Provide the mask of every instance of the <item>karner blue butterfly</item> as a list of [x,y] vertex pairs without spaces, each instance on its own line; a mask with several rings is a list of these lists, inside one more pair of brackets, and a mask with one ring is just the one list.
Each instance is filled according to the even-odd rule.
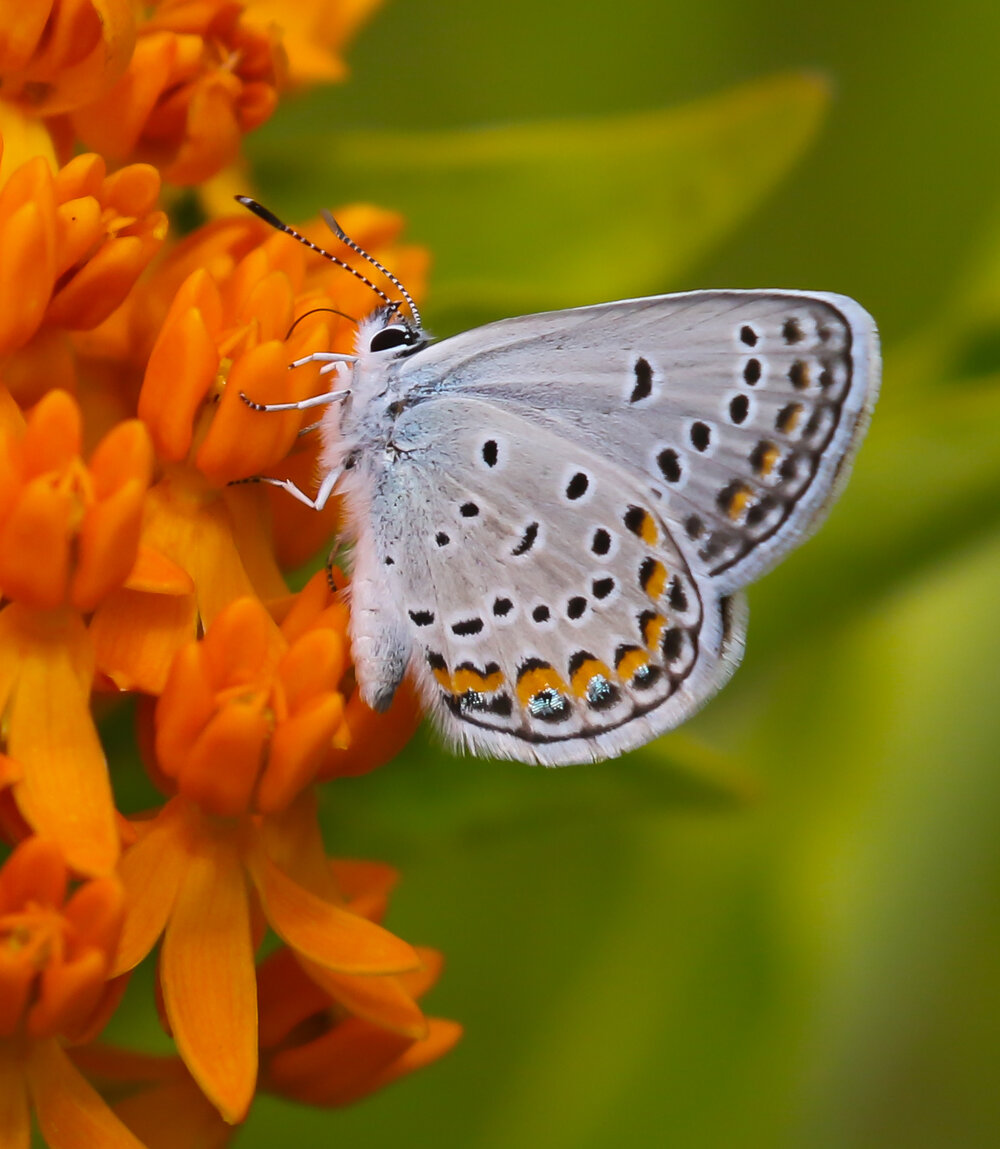
[[[339,238],[388,279],[397,300],[334,255],[315,249],[366,281],[384,303],[359,324],[355,354],[314,354],[338,386],[297,406],[324,406],[320,482],[315,498],[282,481],[294,496],[318,509],[335,492],[344,498],[353,553],[351,639],[361,696],[375,709],[385,709],[408,671],[448,740],[470,751],[555,766],[608,758],[643,744],[680,724],[728,681],[742,654],[747,615],[741,590],[815,529],[844,480],[878,391],[880,360],[876,327],[866,311],[844,295],[785,290],[698,290],[505,319],[433,344],[405,287],[327,218]],[[313,246],[253,200],[237,197],[266,222]]]

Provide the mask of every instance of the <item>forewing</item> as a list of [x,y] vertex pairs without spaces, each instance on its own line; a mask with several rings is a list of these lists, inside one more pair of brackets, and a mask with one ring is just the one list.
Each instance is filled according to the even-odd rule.
[[439,723],[454,742],[476,751],[555,765],[607,757],[642,744],[679,723],[724,682],[739,656],[743,619],[689,563],[662,515],[662,500],[636,469],[489,400],[453,396],[416,405],[398,419],[393,436],[395,461],[383,471],[372,505],[377,554],[395,601],[411,627],[414,669]]
[[561,442],[587,448],[629,477],[633,489],[656,500],[656,511],[679,549],[714,580],[721,595],[746,584],[772,565],[816,525],[831,500],[865,426],[878,388],[880,363],[875,325],[861,306],[843,296],[782,291],[721,291],[662,296],[505,320],[429,347],[404,365],[401,378],[412,395],[478,397],[556,435]]

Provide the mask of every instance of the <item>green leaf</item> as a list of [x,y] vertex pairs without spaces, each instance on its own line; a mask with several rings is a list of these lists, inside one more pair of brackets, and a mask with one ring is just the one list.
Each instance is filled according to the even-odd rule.
[[408,235],[430,247],[434,260],[432,310],[440,330],[442,310],[456,318],[569,306],[652,292],[678,282],[683,273],[740,222],[785,174],[814,138],[829,98],[825,80],[809,73],[771,77],[674,109],[619,116],[424,133],[330,132],[312,126],[257,136],[251,150],[265,198],[295,215],[309,215],[325,204],[361,199],[401,209],[410,221]]

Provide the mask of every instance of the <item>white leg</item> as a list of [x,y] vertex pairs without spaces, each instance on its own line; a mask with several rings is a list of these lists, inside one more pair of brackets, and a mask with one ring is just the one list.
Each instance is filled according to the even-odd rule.
[[311,498],[304,492],[290,479],[282,479],[266,476],[253,476],[232,481],[227,485],[235,485],[253,483],[259,483],[274,486],[284,490],[306,506],[318,511],[323,509],[331,496],[335,486],[343,470],[331,470],[325,475],[315,498]]
[[264,412],[274,412],[290,410],[301,410],[324,405],[345,399],[351,393],[349,389],[345,389],[321,394],[298,402],[275,404],[261,404],[251,400],[243,391],[239,393],[240,399],[253,410]]
[[358,359],[357,355],[341,353],[330,353],[316,352],[293,362],[289,365],[294,368],[313,362],[318,362],[330,365],[340,363],[356,363]]
[[343,472],[342,468],[341,470],[331,470],[327,472],[322,481],[313,504],[316,510],[322,510],[331,496],[336,485]]

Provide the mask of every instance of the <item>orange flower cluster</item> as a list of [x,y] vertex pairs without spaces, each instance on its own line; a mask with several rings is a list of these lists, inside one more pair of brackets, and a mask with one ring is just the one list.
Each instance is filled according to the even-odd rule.
[[[351,347],[353,326],[341,316],[371,309],[363,285],[247,214],[215,219],[182,238],[171,235],[160,186],[200,183],[237,159],[242,136],[270,116],[284,87],[342,77],[341,49],[374,0],[319,0],[294,6],[247,0],[52,0],[9,10],[0,33],[0,835],[12,848],[0,871],[0,1145],[28,1149],[32,1110],[50,1146],[224,1145],[260,1087],[309,1105],[343,1105],[442,1055],[460,1036],[457,1024],[426,1017],[416,1000],[439,976],[441,956],[397,938],[380,924],[395,875],[381,864],[331,861],[319,833],[316,786],[375,768],[400,750],[419,720],[415,695],[405,688],[384,716],[368,710],[353,685],[344,574],[323,569],[293,594],[283,572],[321,554],[338,521],[335,501],[320,515],[261,485],[231,483],[263,474],[312,483],[319,448],[300,411],[261,415],[239,400],[241,390],[261,403],[295,403],[322,388],[317,366],[287,370],[292,359]],[[94,1044],[134,969],[158,946],[158,1007],[178,1056],[157,1060]],[[97,716],[116,710],[131,695],[139,760],[163,801],[140,814],[118,810]],[[361,205],[338,213],[348,232],[420,290],[426,256],[397,243],[400,219]],[[269,932],[278,942],[259,966],[255,955]]]

